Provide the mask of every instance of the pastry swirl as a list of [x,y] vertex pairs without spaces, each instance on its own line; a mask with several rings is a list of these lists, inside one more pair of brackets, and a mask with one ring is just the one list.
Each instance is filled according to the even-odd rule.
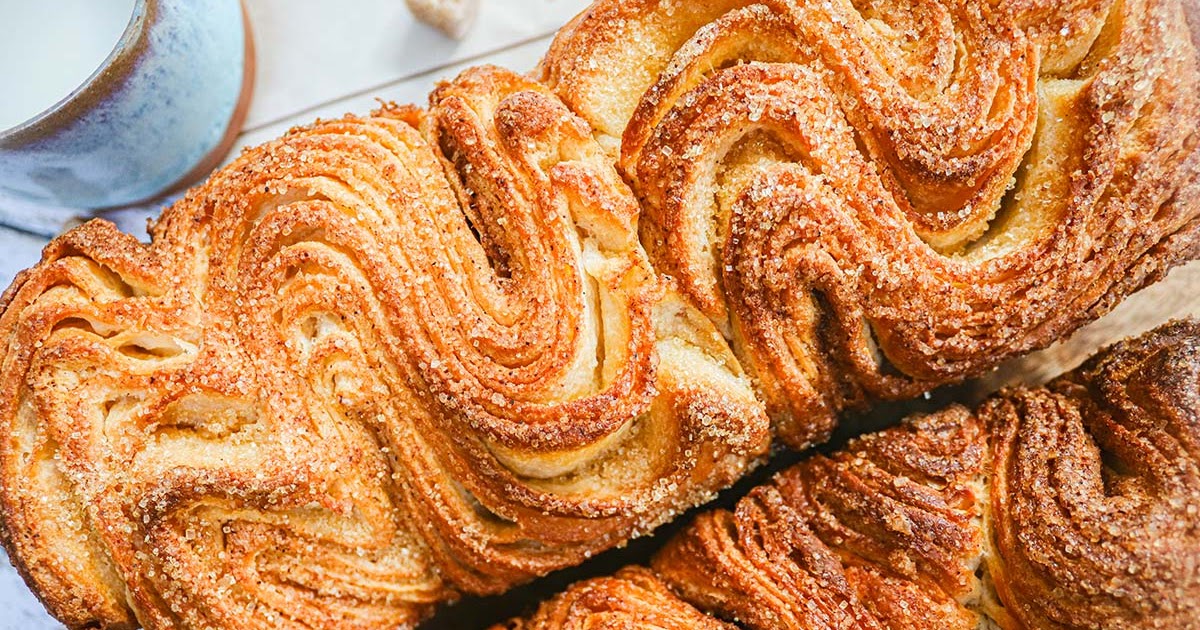
[[[601,0],[559,35],[536,80],[496,68],[476,68],[435,90],[427,110],[389,105],[369,116],[319,122],[246,153],[162,214],[147,245],[94,221],[52,242],[39,265],[19,276],[0,303],[0,503],[6,548],[53,613],[72,627],[392,627],[413,625],[440,601],[497,592],[643,534],[732,482],[767,451],[770,429],[798,449],[827,437],[840,411],[869,401],[913,396],[1059,338],[1200,251],[1200,152],[1196,152],[1200,70],[1179,0],[971,1]],[[959,569],[979,543],[942,492],[944,481],[922,485],[922,520],[966,537],[946,549],[929,540],[898,560],[936,573],[854,577],[901,593],[914,609],[962,616],[961,602],[895,580],[971,580]],[[1040,598],[1036,570],[1046,559],[1032,552],[995,568],[1031,594],[1021,615],[1066,618],[1094,592],[1087,584],[1063,602]],[[755,519],[796,519],[782,484],[744,508]],[[815,545],[840,516],[829,506],[828,521],[801,535],[814,563],[834,562]],[[617,580],[646,601],[667,596],[647,575]],[[853,588],[796,579],[807,593],[819,583],[831,603]],[[822,478],[864,474],[823,459]],[[888,554],[886,545],[861,537],[854,553]],[[996,545],[1019,547],[1028,541],[1000,526]],[[1007,483],[1038,485],[1025,469],[1013,469]],[[963,438],[988,434],[961,413]],[[804,499],[817,507],[838,497],[813,492]]]
[[[687,604],[747,628],[1190,628],[1200,616],[1200,321],[1169,324],[1139,339],[1121,343],[1044,388],[1003,391],[974,411],[956,406],[859,439],[829,456],[816,455],[750,492],[733,509],[702,514],[656,556],[651,574],[629,573],[581,584],[541,607],[531,628],[587,627],[604,612],[619,609],[626,618],[648,618],[659,610],[683,621]],[[666,583],[678,598],[646,597],[622,577],[636,574],[638,583]],[[687,620],[661,628],[693,628]],[[572,605],[586,599],[604,606]]]
[[753,376],[784,441],[797,448],[825,440],[841,410],[875,399],[902,399],[990,368],[1005,358],[1049,343],[1108,310],[1120,297],[1158,277],[1175,262],[1197,256],[1197,114],[1200,109],[1197,57],[1179,0],[1085,0],[1061,2],[722,0],[700,2],[604,0],[595,4],[560,34],[542,65],[543,76],[571,108],[590,122],[643,203],[642,239],[657,268],[677,279],[682,291],[722,329]]
[[1119,345],[1109,357],[1096,358],[1050,386],[1050,392],[1018,391],[992,402],[980,411],[992,428],[993,457],[990,508],[993,551],[989,565],[997,590],[1012,614],[1029,627],[1188,628],[1200,620],[1200,324],[1192,321],[1168,326],[1154,334]]
[[637,240],[638,205],[582,122],[540,85],[498,68],[479,68],[437,89],[428,111],[389,105],[370,116],[320,122],[246,153],[162,214],[147,246],[97,220],[54,240],[38,266],[22,274],[4,297],[1,417],[5,541],[14,561],[54,614],[71,627],[388,628],[410,625],[457,593],[495,593],[642,534],[739,477],[766,449],[769,423],[738,363],[711,324],[653,272]]

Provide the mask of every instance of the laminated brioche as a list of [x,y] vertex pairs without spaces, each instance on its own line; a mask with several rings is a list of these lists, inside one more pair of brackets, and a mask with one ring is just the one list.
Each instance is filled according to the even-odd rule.
[[22,274],[5,296],[0,401],[2,428],[0,507],[10,556],[53,614],[70,627],[231,628],[392,628],[413,625],[436,605],[466,593],[493,593],[586,558],[652,528],[736,480],[766,451],[768,421],[738,363],[713,326],[651,269],[636,239],[637,204],[580,121],[539,85],[501,69],[481,67],[438,89],[429,111],[391,105],[369,116],[319,122],[246,153],[162,214],[148,246],[96,220],[55,240],[38,266]]
[[[0,509],[4,547],[49,611],[71,628],[393,628],[414,626],[439,605],[469,594],[495,594],[628,541],[704,502],[762,460],[773,442],[800,449],[827,439],[842,411],[917,395],[1063,337],[1184,261],[1200,256],[1199,62],[1180,0],[861,1],[601,0],[561,32],[533,77],[482,66],[438,87],[426,108],[387,105],[372,114],[318,122],[248,151],[164,211],[144,244],[98,219],[55,239],[0,300]],[[1012,556],[989,575],[1028,595],[1029,618],[1065,619],[1084,596],[1072,590],[1050,599],[1033,566],[1050,556]],[[745,593],[680,575],[696,600],[774,610]],[[673,593],[637,571],[614,579],[643,601],[664,601]],[[955,612],[958,591],[939,599],[861,568],[861,578]],[[946,431],[982,436],[1002,431],[962,411],[938,415]],[[947,502],[924,482],[908,474],[895,490]],[[964,537],[940,562],[981,543],[967,522]],[[1020,547],[996,513],[995,545]],[[922,452],[916,442],[892,454],[897,463]],[[944,569],[957,586],[975,584],[959,569]],[[1087,592],[1107,586],[1060,577]],[[971,466],[971,451],[945,466]],[[787,518],[813,518],[807,506]]]
[[642,203],[641,239],[657,269],[676,278],[683,293],[721,328],[753,377],[784,442],[798,449],[826,440],[840,412],[878,400],[904,399],[991,368],[1005,358],[1049,344],[1110,309],[1121,297],[1161,276],[1171,265],[1197,256],[1200,87],[1196,52],[1180,0],[966,1],[610,0],[597,2],[560,33],[542,64],[542,79],[591,125]]

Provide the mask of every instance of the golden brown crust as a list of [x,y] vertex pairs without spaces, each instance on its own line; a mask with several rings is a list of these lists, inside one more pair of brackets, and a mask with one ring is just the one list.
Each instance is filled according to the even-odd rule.
[[369,117],[320,122],[246,153],[163,214],[147,246],[93,221],[51,243],[38,266],[20,276],[4,298],[0,403],[0,495],[7,549],[52,612],[71,627],[384,628],[413,625],[437,603],[464,593],[492,593],[582,559],[647,531],[739,477],[767,445],[767,420],[736,360],[711,324],[652,271],[636,239],[637,204],[582,123],[543,87],[504,70],[480,67],[437,89],[429,111],[388,106]]
[[[877,628],[1191,628],[1200,616],[1200,320],[1169,324],[1143,337],[1114,346],[1078,370],[1044,388],[1011,390],[997,395],[974,412],[956,406],[859,439],[832,455],[812,457],[752,491],[734,510],[704,513],[666,546],[653,561],[654,575],[697,609],[754,629]],[[624,589],[613,589],[605,605],[629,615],[651,615],[654,609],[678,610],[683,602],[629,596]],[[543,612],[569,606],[569,597],[543,605]],[[542,617],[542,629],[559,628],[550,617]]]
[[594,128],[643,202],[642,238],[657,268],[676,277],[683,292],[720,326],[752,372],[784,439],[797,448],[825,439],[839,410],[875,398],[903,398],[987,369],[1007,357],[1053,342],[1200,250],[1197,129],[1200,124],[1200,67],[1179,0],[959,1],[603,0],[562,31],[542,65],[543,78]]
[[[546,86],[493,67],[473,70],[434,91],[428,111],[390,105],[369,117],[320,122],[247,153],[163,214],[146,246],[98,221],[63,236],[4,294],[0,328],[0,512],[13,560],[54,613],[71,626],[388,627],[413,624],[435,604],[465,593],[495,593],[643,533],[738,477],[766,449],[768,411],[783,441],[798,448],[826,438],[840,410],[872,399],[909,397],[1057,339],[1200,250],[1200,78],[1197,56],[1178,0],[975,1],[602,0],[566,28],[541,66]],[[808,552],[776,583],[715,586],[694,596],[732,610],[755,598],[809,593],[839,607],[814,616],[969,624],[979,544],[975,473],[921,468],[984,433],[965,417],[957,438],[867,438],[857,448],[895,448],[886,463],[819,457],[714,526],[718,532],[783,519],[788,527],[743,543],[752,566],[774,566],[781,541],[800,541]],[[1031,599],[1016,615],[1065,621],[1109,591],[1089,588],[1049,602],[1033,565],[1015,556],[1000,566]],[[774,601],[756,607],[763,623],[812,620]],[[1000,522],[1001,544],[1018,546],[1022,533]],[[870,489],[889,509],[853,500]],[[904,532],[905,519],[934,529]]]
[[530,617],[495,626],[493,630],[732,630],[734,626],[722,622],[702,613],[677,597],[649,570],[641,567],[628,567],[609,577],[596,578],[575,584],[561,595],[546,602]]
[[718,511],[703,515],[655,558],[654,569],[685,599],[710,612],[755,628],[975,628],[979,618],[965,603],[982,588],[975,571],[983,552],[979,479],[985,462],[986,436],[977,417],[958,407],[913,421],[899,428],[867,436],[829,457],[818,456],[788,470],[740,501],[734,512]]
[[995,548],[989,565],[999,593],[1013,615],[1032,628],[1187,628],[1200,619],[1200,323],[1194,321],[1171,324],[1145,337],[1121,343],[1043,390],[1017,391],[993,401],[979,412],[992,426],[993,473],[990,511]]

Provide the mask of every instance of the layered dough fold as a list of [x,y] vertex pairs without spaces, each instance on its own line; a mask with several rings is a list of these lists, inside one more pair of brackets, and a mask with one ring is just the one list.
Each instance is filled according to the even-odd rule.
[[628,568],[612,577],[581,583],[541,607],[532,618],[507,624],[513,629],[650,627],[664,629],[723,627],[720,618],[753,629],[878,628],[1188,628],[1200,617],[1200,321],[1176,323],[1116,346],[1046,387],[1004,391],[973,411],[958,405],[855,440],[839,452],[811,457],[750,492],[732,511],[720,510],[701,515],[658,554],[650,569]]
[[416,623],[434,604],[462,593],[496,593],[639,535],[737,479],[766,450],[767,420],[736,360],[712,325],[652,271],[636,239],[637,204],[582,123],[541,86],[503,70],[483,67],[439,88],[428,111],[388,106],[369,117],[323,121],[248,152],[164,213],[146,246],[98,220],[55,240],[39,266],[21,276],[6,296],[3,330],[3,513],[12,557],[55,615],[71,626],[187,628],[393,627]]
[[[843,410],[916,395],[1062,337],[1200,251],[1200,67],[1179,0],[831,0],[600,0],[561,32],[534,77],[483,66],[439,86],[426,109],[388,105],[370,115],[318,122],[248,151],[163,213],[146,245],[97,220],[53,240],[39,265],[19,276],[0,302],[0,507],[6,549],[52,613],[73,628],[389,628],[410,626],[460,594],[493,594],[640,536],[730,484],[764,456],[773,435],[797,449],[825,440]],[[900,579],[860,567],[833,583],[796,578],[796,591],[843,599],[868,582],[918,609],[965,616],[957,590],[975,584],[965,560],[983,541],[952,513],[967,495],[943,496],[918,476],[819,459],[829,479],[865,474],[904,477],[886,496],[920,494],[920,519],[964,538],[927,559],[899,553]],[[816,492],[802,476],[758,493],[746,505],[754,520],[823,518],[836,528],[839,510],[861,510],[862,527],[902,527],[905,513]],[[1035,593],[1046,555],[1005,555],[1006,585]],[[954,445],[997,432],[961,411],[938,416]],[[1066,616],[1072,597],[1026,600],[1022,615]],[[984,455],[970,450],[945,454],[945,484]],[[638,573],[629,592],[649,601],[671,595]],[[995,545],[1033,549],[998,519]],[[847,541],[866,559],[893,553],[884,542]],[[936,578],[950,585],[943,598],[903,581]],[[813,530],[806,566],[832,562]],[[1005,483],[1032,483],[1025,468],[1015,468]],[[994,509],[1043,509],[1013,500]],[[732,537],[738,516],[719,525]]]
[[880,399],[903,399],[987,369],[1006,357],[1048,344],[1108,310],[1120,296],[1155,279],[1175,261],[1197,256],[1199,69],[1179,0],[977,1],[963,0],[712,0],[599,1],[560,33],[541,67],[544,80],[591,125],[643,203],[642,239],[656,267],[677,279],[683,292],[722,329],[755,379],[783,440],[796,449],[826,440],[840,411]]

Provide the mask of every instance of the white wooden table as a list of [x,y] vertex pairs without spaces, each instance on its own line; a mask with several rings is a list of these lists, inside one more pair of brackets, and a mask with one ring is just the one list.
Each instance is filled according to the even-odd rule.
[[[589,3],[585,0],[485,0],[476,26],[463,41],[453,41],[411,19],[402,0],[246,0],[256,41],[258,69],[254,99],[240,144],[247,147],[274,138],[292,126],[349,112],[367,112],[375,106],[376,98],[423,104],[434,83],[476,63],[494,63],[518,70],[530,70],[545,50],[553,32]],[[1145,331],[1171,318],[1190,314],[1200,316],[1200,262],[1175,271],[1167,281],[1133,297],[1105,318],[1050,349],[1011,362],[979,382],[976,389],[992,389],[1005,383],[1041,381],[1077,364],[1101,346],[1125,336]],[[62,627],[48,616],[8,563],[0,558],[0,630],[38,630]],[[35,263],[47,238],[0,227],[0,286],[8,286],[16,272]],[[145,222],[165,201],[105,215],[127,231],[144,236]],[[0,200],[0,220],[22,210],[19,204]],[[63,208],[63,217],[74,212]]]

